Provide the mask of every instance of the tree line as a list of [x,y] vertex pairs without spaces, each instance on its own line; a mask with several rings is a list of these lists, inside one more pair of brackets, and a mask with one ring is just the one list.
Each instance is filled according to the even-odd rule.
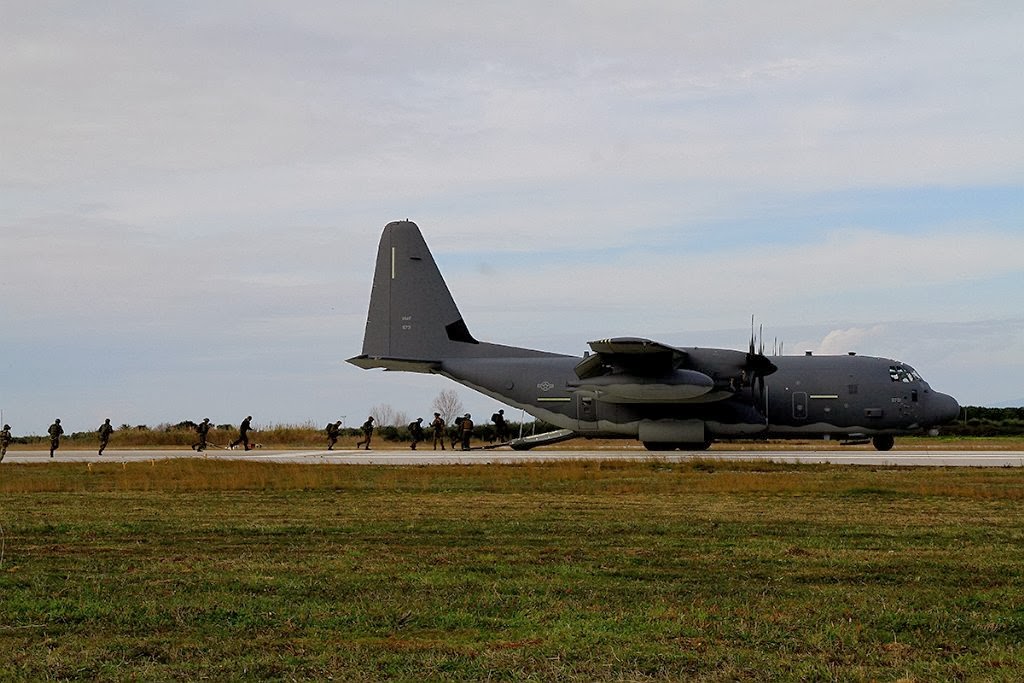
[[[1024,436],[1024,407],[992,408],[980,406],[964,406],[957,422],[940,427],[941,435],[967,437]],[[374,417],[377,438],[387,441],[408,442],[411,438],[408,425],[418,417],[424,417],[424,427],[432,420],[432,412],[439,412],[449,426],[453,425],[455,418],[464,414],[463,405],[454,391],[444,390],[434,399],[431,412],[412,416],[387,404],[373,406],[367,414]],[[118,444],[135,446],[185,444],[194,432],[196,423],[190,419],[174,423],[165,423],[154,426],[121,424],[116,431]],[[315,442],[323,432],[324,425],[308,422],[300,425],[278,425],[258,430],[264,440],[270,443],[298,443]],[[554,431],[557,427],[545,422],[532,419],[517,421],[505,417],[512,438]],[[487,443],[495,442],[496,433],[489,414],[474,416],[473,440]],[[69,432],[64,438],[74,443],[96,440],[96,430]],[[342,425],[341,436],[359,437],[361,433],[359,427],[364,417]],[[31,444],[49,440],[46,435],[25,435],[13,437],[12,443]],[[222,435],[237,433],[237,424],[225,423],[214,426],[213,431]]]
[[1019,436],[1024,435],[1024,407],[992,408],[977,406],[966,406],[962,408],[960,417],[955,424],[946,425],[940,428],[941,434],[949,436]]

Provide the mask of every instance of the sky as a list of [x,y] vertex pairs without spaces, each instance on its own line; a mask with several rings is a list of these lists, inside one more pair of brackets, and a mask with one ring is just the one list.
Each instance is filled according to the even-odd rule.
[[386,222],[409,218],[420,226],[475,338],[579,355],[591,339],[638,335],[674,345],[746,348],[753,314],[770,351],[879,355],[909,362],[937,389],[968,405],[1024,405],[1024,5],[1018,2],[630,2],[198,1],[0,2],[0,410],[15,434],[41,434],[59,416],[68,431],[95,430],[101,422],[152,426],[189,419],[233,424],[252,414],[254,425],[360,423],[374,406],[386,405],[411,418],[429,415],[436,394],[454,388],[467,410],[487,417],[501,405],[439,376],[361,370],[343,361],[360,353],[377,242]]

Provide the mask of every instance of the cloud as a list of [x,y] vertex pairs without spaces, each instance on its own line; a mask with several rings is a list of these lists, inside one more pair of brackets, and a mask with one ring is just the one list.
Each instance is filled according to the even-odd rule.
[[850,328],[830,331],[819,344],[815,352],[824,355],[840,355],[853,349],[864,348],[870,340],[884,335],[886,331],[884,326],[876,325],[869,328]]
[[[447,7],[408,2],[53,3],[44,1],[7,8],[0,30],[0,130],[5,162],[0,170],[4,347],[10,360],[3,381],[24,405],[46,406],[50,397],[34,385],[83,387],[75,399],[87,405],[95,366],[109,367],[120,388],[168,386],[127,405],[158,414],[214,373],[225,404],[253,397],[268,383],[353,403],[401,380],[345,373],[345,391],[318,377],[327,363],[358,348],[378,231],[386,221],[408,217],[420,222],[476,335],[527,344],[555,342],[577,352],[588,335],[663,333],[684,343],[702,330],[727,330],[726,341],[755,313],[771,327],[809,325],[808,344],[893,344],[892,325],[905,319],[930,324],[1012,319],[1020,309],[1024,91],[1019,86],[1024,8],[909,2],[827,6],[797,2],[772,5],[489,3]],[[974,329],[953,347],[974,370],[963,383],[1024,382],[1016,365],[1002,381],[969,346]],[[313,414],[317,404],[292,401],[275,409]]]
[[794,244],[705,250],[676,247],[622,254],[595,263],[585,253],[550,262],[540,259],[532,267],[527,259],[516,260],[516,269],[492,263],[486,274],[460,270],[450,288],[460,297],[467,320],[494,311],[493,292],[501,292],[501,321],[513,316],[559,325],[560,318],[569,327],[602,324],[615,327],[599,334],[642,334],[644,329],[700,329],[734,325],[754,313],[770,324],[785,325],[808,319],[841,322],[899,319],[911,314],[917,320],[1007,315],[1014,310],[996,289],[966,312],[958,291],[976,292],[981,283],[1024,272],[1024,236],[997,233],[973,233],[968,241],[959,234],[896,235],[867,231],[850,231]]

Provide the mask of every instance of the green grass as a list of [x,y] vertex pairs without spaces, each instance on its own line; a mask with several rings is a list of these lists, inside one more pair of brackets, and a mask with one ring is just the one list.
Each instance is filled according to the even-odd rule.
[[578,463],[450,467],[307,466],[189,460],[123,465],[0,465],[0,508],[5,541],[0,576],[0,679],[627,680],[1017,680],[1024,669],[1023,473],[1016,469],[877,468],[713,462]]

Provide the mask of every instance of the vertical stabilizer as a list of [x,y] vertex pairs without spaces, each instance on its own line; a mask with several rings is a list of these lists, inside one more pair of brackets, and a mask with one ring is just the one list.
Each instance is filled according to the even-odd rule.
[[401,359],[415,361],[435,361],[443,358],[472,355],[471,346],[479,344],[469,333],[455,302],[416,224],[408,221],[391,222],[384,228],[379,245],[362,350],[362,355],[371,358]]

